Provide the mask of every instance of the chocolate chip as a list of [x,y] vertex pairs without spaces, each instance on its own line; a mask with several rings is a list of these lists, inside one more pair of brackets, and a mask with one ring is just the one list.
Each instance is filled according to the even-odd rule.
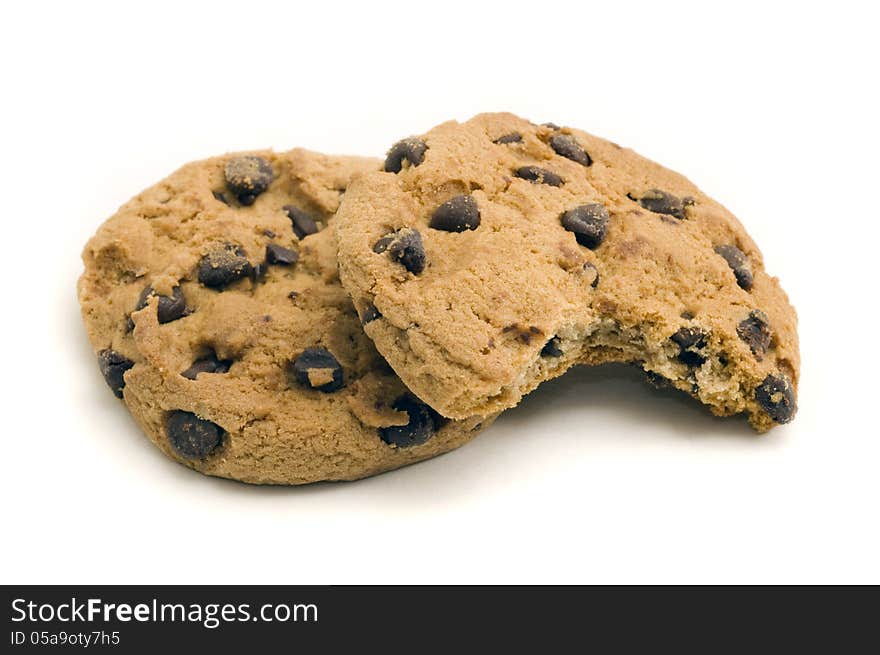
[[561,186],[563,182],[562,178],[555,173],[545,169],[535,166],[524,166],[515,171],[516,176],[534,183],[541,183],[556,187]]
[[739,337],[750,347],[751,351],[757,360],[760,362],[770,346],[772,338],[772,333],[769,324],[769,319],[765,313],[757,309],[750,312],[747,318],[738,325],[736,330]]
[[645,370],[645,378],[649,385],[656,389],[665,389],[670,387],[670,381],[663,376],[653,371],[649,371]]
[[251,279],[255,282],[264,280],[269,268],[269,263],[265,260],[254,265],[253,266],[250,275]]
[[559,131],[561,128],[560,126],[552,122],[546,122],[541,125],[548,128]]
[[410,272],[417,275],[423,271],[426,265],[426,255],[420,234],[417,230],[410,228],[403,228],[379,240],[373,247],[374,252],[380,253],[387,251],[392,259],[398,261]]
[[797,411],[796,399],[793,387],[788,378],[783,375],[777,376],[771,374],[767,376],[755,391],[755,400],[773,420],[782,424],[790,422],[794,417]]
[[428,225],[434,229],[451,232],[462,232],[466,230],[475,230],[480,224],[481,219],[480,212],[475,199],[470,195],[459,195],[441,204],[434,212]]
[[394,239],[394,235],[387,235],[377,240],[372,249],[374,253],[380,254],[386,251],[388,247]]
[[274,172],[270,163],[262,157],[254,156],[241,156],[229,160],[225,167],[225,175],[227,186],[237,198],[242,205],[252,205],[257,196],[266,191],[274,177]]
[[292,205],[285,205],[282,209],[286,212],[292,223],[293,230],[298,239],[302,240],[305,236],[316,233],[320,230],[314,218],[304,211]]
[[[180,287],[173,287],[171,296],[158,295],[157,319],[160,324],[167,323],[178,319],[186,315],[187,310],[185,297],[183,295]],[[146,307],[151,296],[156,295],[152,286],[148,286],[142,292],[134,311],[138,311]]]
[[589,203],[564,212],[561,217],[562,226],[567,230],[574,233],[578,243],[591,249],[595,249],[604,240],[609,220],[609,213],[602,203]]
[[542,330],[536,326],[526,326],[518,323],[514,323],[504,327],[501,332],[507,334],[512,334],[515,339],[526,345],[530,344],[532,339],[539,335],[543,334]]
[[693,327],[683,327],[670,337],[673,342],[679,346],[680,351],[678,357],[679,360],[689,366],[700,366],[706,361],[706,357],[698,351],[702,349],[706,346],[707,335],[702,329]]
[[99,368],[106,382],[116,397],[123,398],[123,389],[125,385],[124,377],[124,373],[134,366],[134,362],[117,352],[110,349],[106,349],[99,352],[98,357]]
[[365,307],[360,317],[361,323],[365,325],[381,317],[381,314],[375,306],[370,304]]
[[336,391],[344,386],[342,367],[331,352],[321,347],[313,347],[305,349],[292,363],[292,372],[298,382],[307,387],[324,392],[332,392]]
[[669,338],[683,349],[694,347],[703,348],[706,344],[706,334],[701,328],[687,327],[683,327]]
[[213,453],[221,444],[224,433],[223,429],[215,423],[205,420],[190,412],[179,410],[170,412],[166,420],[166,432],[170,446],[179,456],[192,460],[204,458]]
[[685,219],[685,207],[693,203],[692,199],[687,203],[675,196],[659,189],[651,189],[645,193],[642,197],[637,199],[633,195],[627,194],[630,199],[635,200],[644,208],[652,212],[666,215],[670,215],[680,220]]
[[406,138],[394,144],[388,153],[384,165],[385,172],[399,173],[402,169],[403,161],[406,160],[413,166],[417,166],[422,163],[427,147],[426,143],[420,139],[416,138]]
[[379,429],[379,437],[387,444],[401,448],[409,447],[425,443],[434,433],[439,426],[441,421],[440,417],[427,405],[408,395],[404,395],[398,398],[392,405],[393,409],[407,413],[410,421],[404,426],[390,426]]
[[253,269],[246,256],[246,252],[239,246],[232,244],[227,244],[210,252],[203,257],[198,266],[198,279],[201,283],[210,288],[221,288],[235,281],[251,275]]
[[213,373],[222,374],[228,372],[233,362],[232,360],[221,360],[217,357],[216,353],[212,351],[209,355],[196,361],[186,370],[180,374],[187,379],[195,380],[200,373]]
[[295,264],[298,260],[299,254],[295,251],[273,243],[266,245],[266,263],[273,265],[278,265],[289,266]]
[[723,257],[735,275],[738,285],[745,290],[750,290],[753,283],[753,276],[749,261],[743,252],[735,246],[731,245],[723,245],[715,247],[714,251],[718,254]]
[[566,158],[586,166],[592,165],[592,160],[590,156],[576,140],[573,136],[566,134],[554,134],[549,141],[550,145],[556,153]]
[[559,347],[559,337],[554,336],[544,346],[540,353],[542,357],[559,357],[563,355],[563,351]]
[[224,193],[219,191],[213,191],[212,194],[215,199],[219,201],[228,206],[230,204]]
[[494,143],[499,144],[504,144],[517,143],[522,142],[522,135],[516,132],[515,132],[502,136],[494,140]]

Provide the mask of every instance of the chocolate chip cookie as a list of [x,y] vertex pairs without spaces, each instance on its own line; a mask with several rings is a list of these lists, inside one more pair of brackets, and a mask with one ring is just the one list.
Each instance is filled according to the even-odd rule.
[[510,114],[485,114],[464,123],[449,122],[393,145],[381,170],[355,180],[341,204],[336,223],[341,278],[366,322],[364,329],[409,389],[442,415],[454,418],[493,413],[512,406],[540,383],[579,363],[630,362],[641,366],[653,380],[662,380],[692,395],[718,415],[748,414],[752,426],[761,432],[795,417],[799,362],[796,315],[777,279],[765,272],[761,253],[737,219],[686,179],[618,145],[575,129],[533,124]]
[[85,271],[78,284],[82,314],[99,366],[111,391],[124,402],[150,439],[168,456],[203,473],[255,483],[291,484],[360,478],[437,455],[468,442],[492,417],[448,421],[408,392],[362,331],[360,318],[338,280],[332,217],[349,182],[356,175],[380,168],[380,161],[295,150],[286,153],[260,152],[229,155],[189,164],[128,202],[97,231],[84,250]]

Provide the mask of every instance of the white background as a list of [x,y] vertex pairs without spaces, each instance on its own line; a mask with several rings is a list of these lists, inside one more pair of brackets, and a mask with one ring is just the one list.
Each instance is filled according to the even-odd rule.
[[[3,317],[0,583],[722,582],[880,582],[878,517],[880,437],[876,422],[877,357],[878,183],[877,21],[865,3],[749,3],[411,2],[281,3],[12,3],[5,7],[0,42]],[[81,325],[75,293],[80,251],[88,237],[122,202],[188,161],[238,149],[303,146],[330,152],[381,155],[396,138],[425,131],[438,122],[492,110],[510,110],[532,119],[576,126],[626,145],[685,174],[738,215],[761,247],[770,273],[779,275],[799,312],[803,362],[799,417],[759,438],[740,420],[717,420],[685,396],[651,391],[626,369],[578,370],[536,391],[471,445],[435,460],[361,482],[293,488],[260,488],[203,477],[166,459],[150,445],[102,380]]]

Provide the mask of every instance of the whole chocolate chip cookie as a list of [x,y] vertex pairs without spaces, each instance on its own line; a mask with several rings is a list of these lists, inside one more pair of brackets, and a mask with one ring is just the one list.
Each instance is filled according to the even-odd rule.
[[718,415],[746,414],[759,432],[794,418],[799,367],[796,315],[778,281],[765,272],[761,254],[738,220],[685,178],[615,144],[574,129],[548,124],[539,126],[509,114],[485,114],[464,123],[449,122],[394,146],[384,168],[355,180],[343,200],[336,221],[341,279],[361,313],[372,317],[363,328],[408,387],[442,415],[455,418],[492,413],[512,406],[542,381],[557,376],[577,363],[636,362],[655,380],[664,379],[708,405]]
[[493,417],[448,421],[410,394],[364,334],[356,311],[338,280],[332,217],[352,177],[381,167],[379,161],[294,150],[286,153],[261,152],[228,155],[190,164],[128,202],[100,228],[84,249],[85,271],[78,284],[82,315],[101,370],[112,392],[122,399],[151,440],[167,455],[203,473],[255,483],[297,484],[323,480],[350,480],[392,469],[448,451],[470,440]]

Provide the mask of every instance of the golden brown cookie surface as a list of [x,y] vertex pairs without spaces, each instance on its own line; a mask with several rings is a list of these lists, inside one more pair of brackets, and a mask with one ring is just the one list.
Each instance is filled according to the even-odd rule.
[[777,280],[765,273],[761,254],[738,220],[685,178],[612,143],[575,129],[535,125],[510,114],[483,114],[463,124],[449,122],[393,146],[383,172],[371,172],[353,183],[343,200],[336,221],[341,279],[362,315],[373,316],[364,329],[410,390],[446,417],[492,413],[515,405],[525,393],[577,363],[636,362],[648,372],[695,396],[720,416],[748,412],[752,426],[761,431],[793,418],[799,363],[796,316]]
[[84,250],[85,271],[78,286],[83,318],[106,380],[154,443],[170,457],[204,473],[256,483],[295,484],[324,480],[356,479],[440,454],[467,442],[492,419],[447,421],[413,398],[375,350],[338,278],[331,219],[351,178],[380,167],[376,159],[327,156],[298,149],[281,153],[266,151],[222,156],[189,164],[128,202],[97,231]]

